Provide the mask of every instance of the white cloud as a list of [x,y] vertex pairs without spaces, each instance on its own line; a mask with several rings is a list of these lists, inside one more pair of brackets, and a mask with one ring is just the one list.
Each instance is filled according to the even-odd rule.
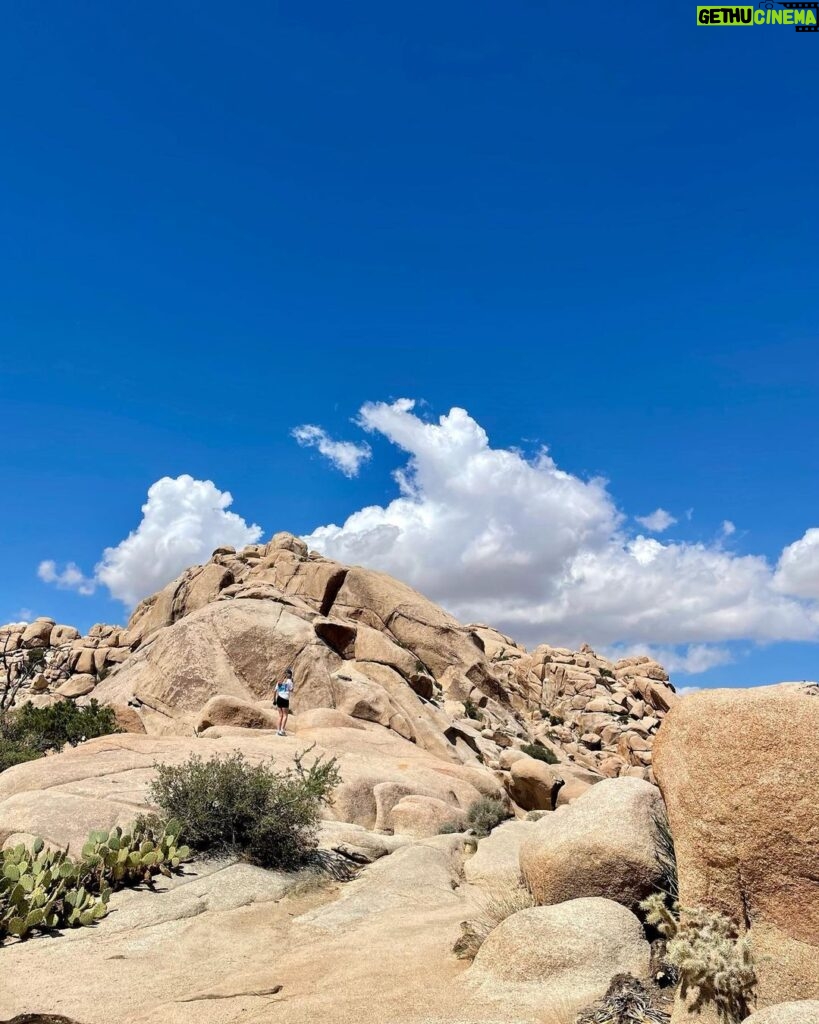
[[545,641],[575,645],[587,640],[594,645],[650,643],[659,647],[695,646],[676,656],[698,670],[726,661],[721,645],[739,639],[761,642],[819,639],[819,605],[796,598],[775,584],[773,568],[764,556],[732,554],[716,544],[662,542],[652,538],[630,536],[603,479],[584,480],[560,469],[544,448],[530,461],[517,451],[491,448],[485,431],[465,410],[455,408],[436,422],[422,420],[409,399],[386,403],[364,405],[359,421],[364,429],[383,435],[408,455],[406,464],[394,474],[399,494],[388,505],[363,507],[340,525],[320,526],[305,540],[328,556],[389,571],[445,605],[463,621],[485,621],[529,644]]
[[721,530],[724,537],[728,537],[732,535],[736,532],[736,528],[735,524],[731,521],[726,519],[722,521]]
[[62,571],[58,571],[56,563],[52,560],[45,560],[40,562],[37,572],[38,577],[44,582],[55,585],[59,589],[76,590],[79,594],[90,595],[94,593],[96,588],[96,580],[86,577],[74,562],[69,562]]
[[33,611],[29,608],[24,607],[15,612],[10,621],[16,624],[27,624],[33,620],[34,616]]
[[635,517],[635,520],[649,531],[659,533],[664,531],[677,522],[677,519],[665,510],[658,507],[655,511],[648,515]]
[[626,647],[618,646],[609,647],[602,652],[607,657],[613,660],[638,655],[646,655],[659,662],[670,674],[696,674],[704,672],[712,668],[731,663],[734,659],[732,653],[725,647],[706,644],[691,644],[679,648],[669,647],[657,647],[650,644],[635,644]]
[[371,458],[370,445],[363,443],[358,444],[348,441],[335,441],[320,427],[308,423],[294,428],[291,434],[301,446],[315,448],[348,478],[357,476],[363,463]]
[[780,557],[776,574],[776,586],[783,593],[810,599],[819,599],[819,528],[811,528],[806,531],[803,537],[785,548]]
[[91,594],[99,583],[106,586],[112,596],[130,606],[162,587],[190,565],[206,561],[216,547],[223,545],[244,546],[261,538],[261,529],[228,510],[233,500],[230,493],[221,491],[210,481],[196,480],[187,474],[176,478],[163,477],[149,488],[146,502],[142,507],[142,519],[136,529],[116,546],[106,548],[92,578],[85,577],[73,562],[60,573],[53,561],[42,562],[37,572],[41,579],[65,589],[75,589],[82,594]]

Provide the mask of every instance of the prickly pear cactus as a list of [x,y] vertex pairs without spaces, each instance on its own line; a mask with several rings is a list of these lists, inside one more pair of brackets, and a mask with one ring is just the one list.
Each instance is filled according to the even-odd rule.
[[23,843],[0,852],[0,945],[10,937],[25,939],[34,931],[91,925],[106,915],[111,894],[115,889],[147,883],[160,873],[169,876],[191,857],[190,848],[179,843],[181,826],[173,820],[160,833],[137,827],[125,833],[121,828],[92,832],[82,849],[82,860],[74,861],[64,851],[46,850],[41,839],[37,838],[29,849]]
[[184,862],[190,859],[191,850],[178,842],[181,827],[178,822],[172,821],[166,824],[161,834],[149,836],[143,829],[135,828],[131,831],[124,831],[118,827],[109,832],[100,831],[92,832],[82,850],[83,864],[91,874],[117,888],[150,882],[153,877],[160,873],[169,877]]

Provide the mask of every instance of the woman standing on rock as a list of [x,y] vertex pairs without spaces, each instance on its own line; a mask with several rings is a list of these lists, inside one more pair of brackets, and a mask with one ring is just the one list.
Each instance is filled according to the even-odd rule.
[[294,687],[293,674],[292,668],[288,668],[285,672],[284,678],[276,685],[276,697],[275,702],[276,706],[279,710],[279,719],[277,735],[282,736],[286,735],[285,730],[289,713],[290,701],[290,697]]

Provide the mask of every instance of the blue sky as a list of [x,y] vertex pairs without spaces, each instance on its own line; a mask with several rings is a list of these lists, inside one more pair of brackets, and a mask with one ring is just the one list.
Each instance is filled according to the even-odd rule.
[[[693,6],[419,4],[402,11],[381,5],[152,3],[126,9],[91,3],[6,6],[1,19],[3,110],[0,397],[3,407],[0,622],[29,611],[86,626],[128,614],[101,580],[85,596],[37,577],[41,562],[75,563],[89,579],[104,552],[138,528],[149,486],[185,474],[233,494],[232,510],[268,535],[282,528],[303,534],[337,523],[324,546],[403,573],[458,611],[495,610],[504,624],[523,623],[523,603],[544,609],[542,640],[580,630],[593,645],[652,643],[684,659],[701,646],[723,663],[681,682],[734,685],[817,677],[819,537],[792,551],[785,573],[775,574],[782,551],[819,526],[817,301],[819,206],[816,202],[818,37],[773,27],[731,33],[696,27]],[[290,434],[304,423],[372,450],[352,478]],[[167,537],[184,533],[184,486],[154,524],[157,548],[135,551],[143,566],[170,564]],[[661,579],[630,575],[639,534],[663,546]],[[536,460],[543,445],[572,485],[565,518],[550,519],[561,478]],[[412,458],[410,508],[388,508],[399,492],[391,473]],[[660,508],[678,521],[654,535],[634,520]],[[447,464],[431,449],[464,426],[468,455],[456,445]],[[383,508],[377,536],[348,517],[371,504]],[[575,498],[588,514],[589,536],[574,537]],[[477,427],[447,419],[437,435],[427,429],[456,406]],[[364,426],[351,423],[366,402],[379,403]],[[483,515],[494,531],[492,553],[478,530]],[[459,487],[460,466],[488,476]],[[629,615],[631,588],[641,589],[642,614]],[[409,413],[389,404],[402,397],[419,402]],[[210,541],[215,516],[190,543]],[[514,465],[494,453],[521,450]],[[404,531],[401,514],[424,519]],[[728,596],[712,597],[737,572]],[[531,642],[539,623],[519,627]]]

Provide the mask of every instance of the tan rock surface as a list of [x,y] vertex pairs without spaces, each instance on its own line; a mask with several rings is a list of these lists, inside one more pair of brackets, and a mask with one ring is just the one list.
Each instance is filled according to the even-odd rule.
[[527,1003],[544,1008],[551,1004],[576,1009],[586,1006],[604,995],[614,975],[626,972],[643,979],[649,971],[650,951],[639,920],[621,904],[599,898],[573,899],[555,906],[522,910],[508,918],[491,932],[479,950],[470,974],[480,989],[502,993],[513,1003]]
[[766,1009],[758,1011],[746,1019],[742,1024],[819,1024],[819,1001],[812,1000],[776,1004]]
[[581,897],[604,897],[632,908],[657,888],[662,873],[656,856],[654,816],[662,813],[662,801],[657,787],[638,779],[620,778],[600,782],[570,804],[559,808],[536,823],[533,835],[522,845],[520,861],[523,875],[538,903],[553,904]]
[[751,689],[706,691],[686,698],[667,717],[654,747],[654,765],[666,802],[677,854],[682,903],[720,910],[747,931],[758,960],[759,1007],[792,1000],[819,998],[819,889],[816,866],[819,838],[819,689],[801,683]]

